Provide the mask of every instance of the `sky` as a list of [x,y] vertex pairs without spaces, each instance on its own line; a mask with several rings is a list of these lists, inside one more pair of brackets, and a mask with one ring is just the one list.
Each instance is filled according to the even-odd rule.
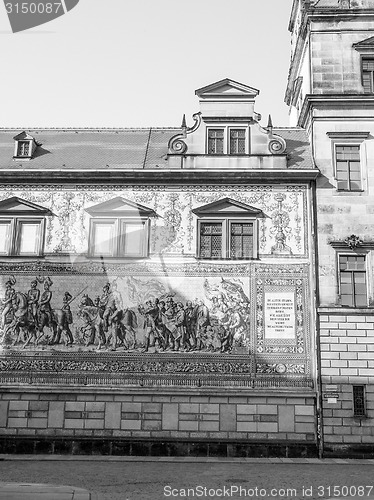
[[188,126],[192,125],[192,114],[200,110],[195,90],[225,78],[229,78],[258,89],[260,94],[256,101],[256,111],[262,115],[261,125],[266,125],[268,114],[272,115],[274,126],[288,126],[288,111],[284,101],[290,57],[290,36],[288,24],[292,0],[135,0],[80,0],[77,6],[61,17],[39,27],[12,34],[5,9],[0,3],[0,36],[2,76],[0,84],[0,127],[24,128],[40,127],[179,127],[185,112]]

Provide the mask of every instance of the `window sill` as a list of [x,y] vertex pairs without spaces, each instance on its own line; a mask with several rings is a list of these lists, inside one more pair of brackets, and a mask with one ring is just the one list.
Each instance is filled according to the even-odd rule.
[[342,315],[340,314],[359,315],[370,314],[370,315],[374,314],[374,306],[368,306],[360,308],[361,307],[356,307],[334,306],[329,306],[327,307],[319,307],[317,310],[318,313],[324,313]]
[[7,259],[20,259],[18,260],[26,259],[30,260],[31,259],[44,259],[45,257],[45,255],[38,255],[32,254],[34,255],[0,255],[0,260]]
[[130,260],[132,261],[137,260],[148,260],[150,256],[102,256],[90,255],[86,255],[86,258],[93,261],[111,260],[112,261],[119,260],[117,261]]
[[196,256],[196,260],[206,262],[206,261],[210,262],[214,262],[218,263],[223,262],[239,262],[241,263],[247,261],[252,261],[257,260],[255,261],[261,260],[257,257],[253,257],[237,258],[218,258],[202,257]]
[[358,193],[364,193],[365,191],[364,189],[358,190],[339,190],[337,189],[335,190],[337,194],[350,195],[354,195]]
[[29,161],[33,158],[30,156],[13,156],[13,161]]

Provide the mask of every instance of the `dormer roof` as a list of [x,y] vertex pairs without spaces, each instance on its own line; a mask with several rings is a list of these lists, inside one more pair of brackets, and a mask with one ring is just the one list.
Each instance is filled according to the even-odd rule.
[[31,140],[35,141],[34,137],[33,137],[25,131],[22,131],[22,132],[12,138],[16,141],[25,140]]
[[206,86],[196,90],[195,93],[198,97],[202,98],[217,97],[217,96],[230,98],[235,97],[248,97],[255,98],[259,94],[259,90],[227,78],[224,79]]

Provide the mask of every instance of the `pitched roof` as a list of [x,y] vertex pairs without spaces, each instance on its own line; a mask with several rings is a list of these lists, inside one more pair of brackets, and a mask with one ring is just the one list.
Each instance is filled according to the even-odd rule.
[[314,162],[312,156],[310,143],[304,129],[297,127],[291,128],[282,128],[274,127],[273,132],[281,136],[286,142],[286,152],[288,160],[287,163],[288,168],[297,169],[315,169]]
[[[30,161],[25,162],[20,159],[13,160],[14,144],[13,138],[21,131],[13,129],[0,129],[0,170],[5,169],[31,171],[35,170],[52,171],[90,170],[111,171],[127,169],[162,169],[168,168],[167,157],[169,139],[183,131],[179,128],[114,129],[26,129],[30,136],[34,137],[39,145]],[[287,144],[288,167],[295,169],[314,169],[309,142],[305,131],[300,128],[282,128],[274,127],[273,132],[284,138]]]
[[181,132],[181,128],[169,128],[159,129],[146,128],[142,129],[28,129],[29,134],[34,137],[40,145],[35,152],[31,161],[23,162],[12,158],[14,147],[13,137],[18,134],[20,130],[0,129],[0,169],[9,168],[14,169],[18,167],[29,170],[59,170],[86,169],[95,170],[136,169],[166,167],[166,155],[168,151],[168,142],[171,137]]

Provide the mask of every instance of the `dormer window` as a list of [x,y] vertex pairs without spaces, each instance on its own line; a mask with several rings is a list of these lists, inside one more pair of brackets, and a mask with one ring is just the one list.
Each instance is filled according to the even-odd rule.
[[28,141],[19,141],[18,144],[17,152],[17,156],[20,157],[29,156],[30,148],[30,142]]
[[15,142],[15,146],[13,159],[18,160],[23,160],[23,161],[32,159],[32,157],[38,145],[38,144],[33,137],[24,131],[23,132],[14,137]]
[[143,258],[148,256],[149,252],[149,237],[150,219],[158,215],[151,209],[134,202],[125,199],[120,196],[111,200],[85,210],[91,215],[89,239],[89,255],[93,257],[136,258]]
[[247,146],[247,128],[228,127],[222,128],[208,128],[207,135],[207,155],[221,155],[225,154],[234,155],[243,155],[248,153],[249,149]]
[[42,256],[44,249],[45,221],[46,216],[52,216],[52,212],[48,209],[17,197],[13,197],[0,202],[0,255],[5,256]]
[[246,152],[245,143],[246,135],[246,131],[245,129],[241,129],[233,128],[234,129],[230,129],[230,154],[245,154]]
[[208,129],[208,154],[223,154],[224,152],[224,129]]
[[203,259],[252,259],[257,257],[257,226],[258,218],[263,216],[262,211],[258,209],[226,197],[225,199],[191,210],[198,216],[197,253],[197,257]]

